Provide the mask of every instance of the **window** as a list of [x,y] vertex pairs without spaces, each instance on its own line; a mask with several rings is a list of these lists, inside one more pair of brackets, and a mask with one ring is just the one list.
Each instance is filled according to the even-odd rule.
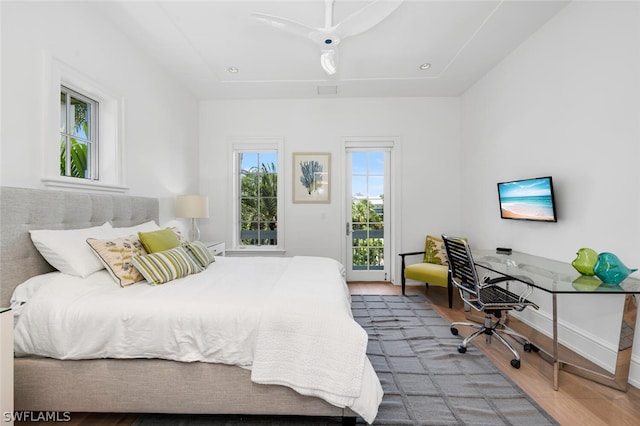
[[98,102],[66,87],[61,85],[60,96],[60,175],[64,176],[94,180],[98,180],[97,156],[98,150]]
[[124,97],[55,58],[45,55],[44,60],[45,84],[43,110],[44,129],[42,133],[43,159],[43,184],[48,187],[87,191],[126,192],[124,168]]
[[240,142],[234,144],[234,185],[236,204],[235,208],[236,226],[234,230],[234,247],[243,249],[270,250],[281,249],[283,245],[282,236],[282,220],[283,200],[282,179],[279,173],[282,162],[280,158],[281,152],[279,141],[258,143]]

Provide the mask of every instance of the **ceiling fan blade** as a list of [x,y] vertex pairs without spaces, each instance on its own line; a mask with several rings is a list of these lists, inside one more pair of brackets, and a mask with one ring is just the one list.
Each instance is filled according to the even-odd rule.
[[258,21],[269,25],[273,27],[292,34],[308,38],[313,39],[312,35],[318,32],[317,28],[310,27],[304,24],[285,18],[268,15],[260,13],[251,13],[251,16]]
[[334,0],[325,0],[325,29],[329,29],[329,28],[333,27],[333,12]]
[[349,16],[339,23],[334,26],[333,32],[341,39],[362,33],[370,29],[380,23],[399,7],[404,0],[375,0]]

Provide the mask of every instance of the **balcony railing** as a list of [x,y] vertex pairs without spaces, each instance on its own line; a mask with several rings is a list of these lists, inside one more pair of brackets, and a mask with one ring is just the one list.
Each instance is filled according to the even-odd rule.
[[[241,241],[252,241],[254,242],[246,245],[277,245],[277,230],[241,230],[240,235]],[[263,243],[268,240],[268,244]],[[260,242],[259,244],[256,242]]]
[[[384,254],[384,229],[366,229],[364,230],[352,230],[353,254],[352,258],[353,262],[351,266],[353,270],[384,270],[383,258]],[[362,245],[355,243],[359,240],[364,241]]]

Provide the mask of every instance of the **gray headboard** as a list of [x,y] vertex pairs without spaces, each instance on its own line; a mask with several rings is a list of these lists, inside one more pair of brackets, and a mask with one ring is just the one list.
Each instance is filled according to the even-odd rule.
[[151,220],[158,222],[159,210],[158,199],[152,198],[118,195],[111,195],[5,187],[0,187],[0,307],[8,306],[15,287],[30,277],[55,270],[41,256],[31,241],[28,231],[32,229],[66,229],[83,228],[101,225],[108,221],[115,227],[136,225]]

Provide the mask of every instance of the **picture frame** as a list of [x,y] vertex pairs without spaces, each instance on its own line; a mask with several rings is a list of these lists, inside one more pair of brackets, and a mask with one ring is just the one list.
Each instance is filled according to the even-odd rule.
[[292,193],[293,203],[330,203],[330,198],[331,186],[330,179],[331,153],[298,152],[294,152],[292,156],[293,162]]

